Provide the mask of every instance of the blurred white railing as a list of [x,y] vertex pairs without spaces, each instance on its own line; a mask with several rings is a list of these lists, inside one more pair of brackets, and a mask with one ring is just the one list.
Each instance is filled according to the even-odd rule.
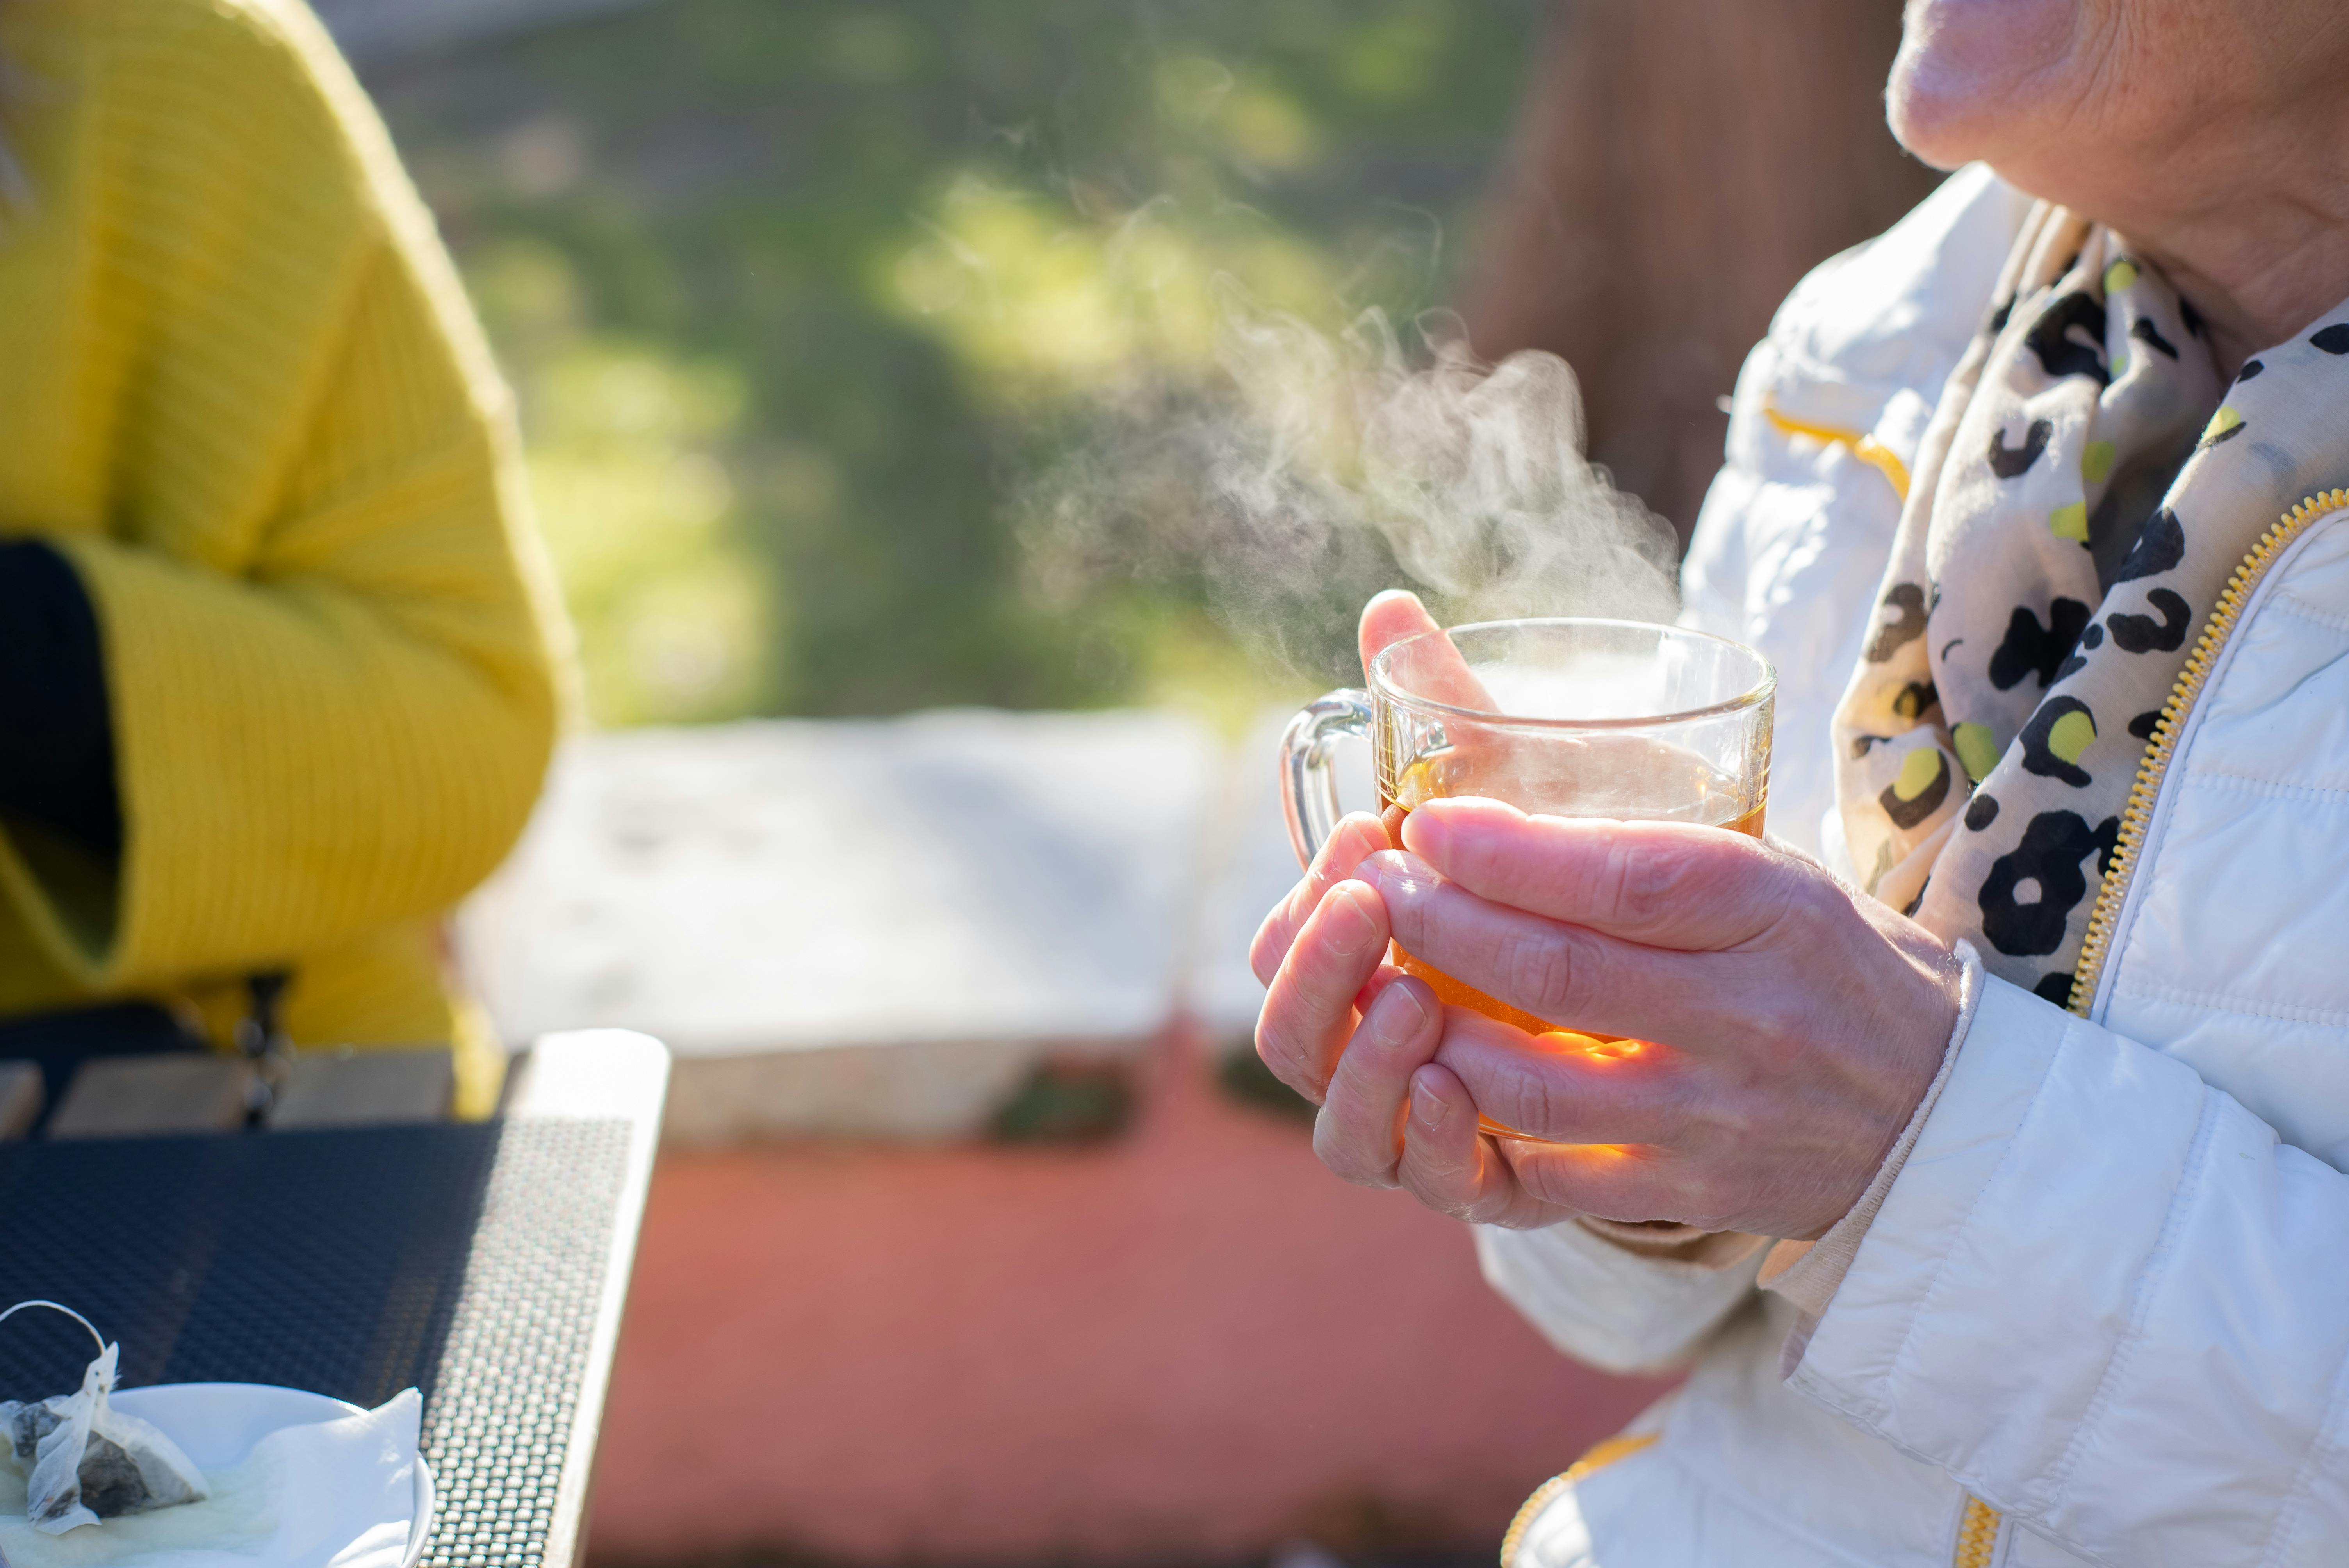
[[707,1143],[792,1132],[951,1137],[976,1130],[1040,1059],[1134,1054],[1185,1010],[1226,1043],[1247,1037],[1261,995],[1245,957],[1257,918],[1296,875],[1279,816],[1272,749],[1280,715],[1234,748],[1187,718],[1164,713],[1024,714],[958,709],[877,721],[781,721],[585,736],[567,746],[523,843],[461,917],[462,948],[470,977],[510,1040],[579,1027],[631,1027],[664,1039],[676,1054],[667,1131],[675,1141]]

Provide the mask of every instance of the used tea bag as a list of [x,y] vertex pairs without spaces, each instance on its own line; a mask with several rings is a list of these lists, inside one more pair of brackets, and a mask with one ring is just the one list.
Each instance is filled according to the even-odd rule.
[[198,1501],[207,1494],[202,1475],[175,1444],[150,1423],[110,1408],[117,1367],[119,1346],[107,1343],[85,1317],[55,1303],[27,1300],[0,1313],[1,1320],[27,1306],[48,1306],[81,1321],[99,1345],[99,1355],[87,1366],[80,1390],[34,1403],[0,1400],[0,1440],[5,1440],[5,1460],[28,1472],[26,1517],[44,1533],[57,1534],[106,1519]]

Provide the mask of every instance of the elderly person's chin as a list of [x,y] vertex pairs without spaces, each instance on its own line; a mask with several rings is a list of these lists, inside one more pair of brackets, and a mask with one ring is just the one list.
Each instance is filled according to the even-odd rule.
[[2081,193],[2048,186],[2091,183],[2127,171],[2153,180],[2182,158],[2200,172],[2273,157],[2296,139],[2330,145],[2339,74],[2349,55],[2349,8],[2329,0],[1907,0],[1902,44],[1888,88],[1889,119],[1902,145],[1929,163],[1948,169],[1979,159],[2033,193],[2076,205]]
[[2349,281],[2349,195],[2340,177],[2340,147],[2349,144],[2349,104],[2338,86],[2349,65],[2349,5],[2325,0],[1908,0],[1902,45],[1888,88],[1889,119],[1898,139],[1921,160],[1943,169],[1983,160],[2013,187],[2111,226],[2158,264],[2213,325],[2226,369],[2339,300]]
[[2076,0],[1909,0],[1902,44],[1887,88],[1890,126],[1902,145],[1929,164],[1949,170],[1976,159],[2002,161],[2001,155],[2044,134],[2052,100],[2064,96],[2063,79],[2085,21]]

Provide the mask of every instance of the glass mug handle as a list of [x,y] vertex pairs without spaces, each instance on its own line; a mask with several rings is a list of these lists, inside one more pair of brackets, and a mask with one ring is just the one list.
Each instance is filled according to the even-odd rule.
[[1309,867],[1336,826],[1340,811],[1331,755],[1335,741],[1347,737],[1370,738],[1374,718],[1371,697],[1365,690],[1344,688],[1325,695],[1301,710],[1289,724],[1282,739],[1280,774],[1284,811],[1292,846],[1301,865]]

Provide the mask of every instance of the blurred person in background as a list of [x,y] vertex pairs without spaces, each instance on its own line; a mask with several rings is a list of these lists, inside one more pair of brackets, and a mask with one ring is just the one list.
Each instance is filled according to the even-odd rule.
[[[1528,1501],[1504,1543],[1504,1568],[2342,1563],[2349,1546],[2349,985],[2340,892],[2349,877],[2349,11],[2323,0],[2221,7],[2193,0],[1912,0],[1889,97],[1894,130],[1922,159],[1960,171],[1884,237],[1824,264],[1790,296],[1737,383],[1727,449],[1684,564],[1685,619],[1760,647],[1780,672],[1769,843],[1689,825],[1546,820],[1472,798],[1420,806],[1392,844],[1378,818],[1350,818],[1258,937],[1264,1059],[1320,1108],[1316,1148],[1333,1171],[1472,1222],[1488,1278],[1568,1353],[1622,1371],[1692,1367],[1685,1387]],[[1388,964],[1388,942],[1536,1016],[1655,1044],[1619,1057],[1557,1047],[1437,1000]],[[1362,654],[1433,627],[1413,598],[1382,595],[1363,616]],[[1478,1114],[1553,1142],[1483,1137]]]
[[80,1056],[228,1042],[252,1006],[253,976],[283,975],[282,1028],[296,1047],[455,1045],[459,1112],[483,1115],[495,1102],[503,1059],[481,1016],[452,994],[440,933],[444,912],[493,867],[518,834],[538,790],[558,720],[553,604],[534,561],[508,401],[432,226],[359,88],[299,0],[0,0],[0,1056],[41,1059],[54,1092]]

